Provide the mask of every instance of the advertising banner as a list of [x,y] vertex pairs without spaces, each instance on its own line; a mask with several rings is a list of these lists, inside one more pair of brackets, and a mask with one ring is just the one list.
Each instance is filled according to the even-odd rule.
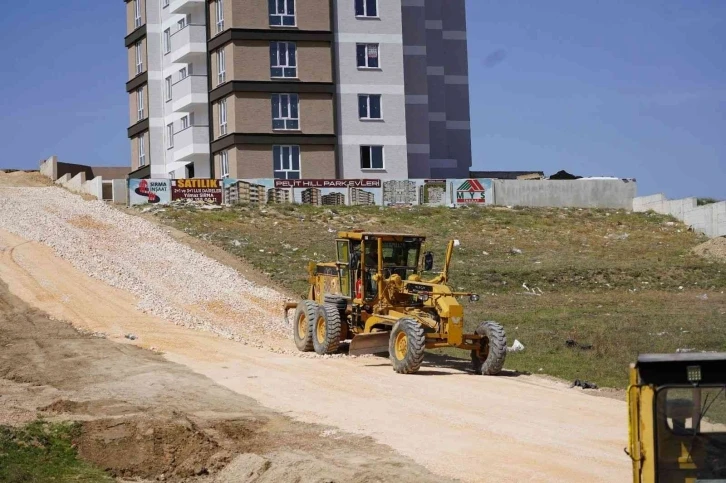
[[423,205],[428,206],[444,206],[467,205],[472,206],[493,204],[492,179],[433,179],[399,180],[356,179],[336,180],[312,179],[289,180],[279,179],[227,179],[223,180],[224,202],[228,204],[241,204],[296,203],[320,206],[350,205],[407,206]]
[[493,204],[492,179],[459,179],[450,181],[449,185],[452,195],[453,202],[459,205],[478,205]]
[[171,180],[171,200],[180,200],[201,201],[210,203],[221,204],[223,188],[222,180],[218,179],[179,179],[175,180]]
[[167,179],[129,179],[129,203],[132,205],[146,204],[150,203],[155,204],[168,204],[171,200],[171,180]]

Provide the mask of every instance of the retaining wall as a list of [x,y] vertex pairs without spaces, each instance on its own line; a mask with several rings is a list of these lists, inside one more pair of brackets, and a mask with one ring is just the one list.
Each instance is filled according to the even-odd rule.
[[633,211],[640,212],[653,211],[657,213],[670,215],[682,221],[696,231],[703,233],[710,237],[726,236],[726,201],[698,206],[696,198],[687,198],[675,200],[668,200],[663,193],[649,196],[634,198],[633,203]]
[[566,180],[498,180],[494,179],[494,204],[505,206],[602,208],[625,209],[631,210],[637,190],[637,183],[630,179],[588,179]]
[[[40,173],[48,177],[58,184],[74,192],[92,195],[100,200],[104,200],[104,177],[108,178],[106,183],[110,183],[112,178],[125,178],[131,168],[123,167],[94,167],[76,164],[59,162],[57,156],[52,156],[40,163]],[[119,179],[123,186],[126,190],[126,179]],[[125,204],[126,194],[124,191],[123,198]]]
[[128,200],[128,185],[126,180],[120,179],[113,179],[112,182],[112,200],[114,204],[127,204]]

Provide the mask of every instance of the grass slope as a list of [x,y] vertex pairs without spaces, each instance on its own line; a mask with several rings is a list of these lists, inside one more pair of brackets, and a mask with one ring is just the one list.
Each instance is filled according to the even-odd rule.
[[42,421],[36,421],[23,428],[15,428],[0,426],[0,481],[10,483],[83,482],[94,483],[115,481],[103,472],[79,460],[72,442],[79,429],[77,425],[70,423],[49,423]]
[[[726,264],[693,256],[691,249],[705,240],[666,216],[609,210],[480,208],[458,209],[418,207],[383,210],[377,207],[315,207],[300,205],[272,205],[259,207],[243,206],[213,212],[191,208],[169,208],[155,212],[161,220],[244,258],[290,293],[305,294],[307,285],[306,264],[310,261],[333,261],[335,232],[344,229],[417,233],[429,236],[428,249],[435,253],[437,268],[441,263],[447,239],[454,238],[462,241],[454,256],[451,277],[453,289],[474,291],[484,295],[481,302],[465,306],[467,329],[473,329],[481,320],[497,320],[505,326],[509,343],[518,338],[526,347],[525,351],[508,355],[507,368],[570,379],[581,378],[607,387],[625,387],[627,366],[641,352],[672,352],[679,348],[726,351]],[[592,347],[590,351],[566,346],[567,338]]]

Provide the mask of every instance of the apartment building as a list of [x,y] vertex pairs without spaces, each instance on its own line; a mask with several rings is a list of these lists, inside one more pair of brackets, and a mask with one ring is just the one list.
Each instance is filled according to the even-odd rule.
[[125,40],[129,61],[129,79],[126,86],[130,101],[130,122],[127,134],[131,142],[131,177],[175,178],[210,177],[209,110],[208,96],[206,12],[203,1],[165,0],[125,0],[126,5],[128,34]]
[[138,176],[310,179],[357,178],[393,179],[467,176],[471,163],[467,53],[464,0],[127,0],[129,64],[130,126],[132,161]]
[[350,205],[375,205],[375,197],[374,193],[357,188],[349,188],[349,193]]
[[317,206],[321,205],[321,190],[317,188],[308,188],[303,190],[301,194],[301,200],[303,204],[308,204]]
[[345,199],[345,194],[338,192],[334,192],[326,195],[322,195],[321,200],[321,204],[324,206],[338,206],[346,204]]

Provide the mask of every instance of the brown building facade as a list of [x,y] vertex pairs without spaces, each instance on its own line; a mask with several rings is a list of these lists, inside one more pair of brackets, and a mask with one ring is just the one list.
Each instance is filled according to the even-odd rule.
[[[332,8],[332,0],[303,0],[275,2],[252,0],[209,0],[209,37],[211,149],[214,175],[242,178],[335,178],[337,174],[337,148],[335,66]],[[270,5],[278,3],[278,8],[271,10]]]

